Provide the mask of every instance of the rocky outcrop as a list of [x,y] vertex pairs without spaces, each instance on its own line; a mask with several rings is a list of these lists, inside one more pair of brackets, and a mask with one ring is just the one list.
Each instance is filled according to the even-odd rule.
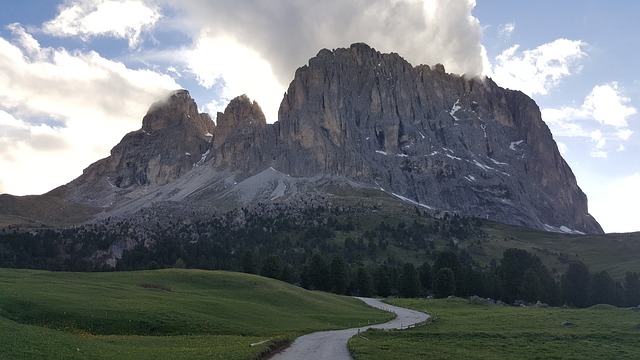
[[447,211],[545,230],[566,228],[588,233],[602,233],[600,226],[588,213],[587,198],[578,186],[571,170],[561,156],[535,102],[522,93],[498,87],[491,79],[470,78],[447,73],[442,65],[414,67],[397,54],[383,54],[364,44],[355,44],[348,48],[321,51],[304,66],[298,69],[282,101],[277,122],[268,125],[258,104],[244,95],[232,100],[223,113],[218,113],[215,127],[208,115],[198,113],[196,104],[185,89],[175,92],[165,101],[154,104],[144,118],[142,128],[126,135],[109,156],[88,167],[81,177],[53,192],[59,197],[90,205],[134,210],[156,201],[189,201],[194,209],[244,206],[252,202],[302,199],[311,191],[317,199],[343,185],[359,189],[377,189],[403,201],[437,211]]
[[199,113],[195,102],[187,90],[178,90],[170,94],[167,98],[152,105],[142,121],[142,128],[127,134],[111,151],[110,156],[96,162],[83,171],[82,175],[71,183],[53,191],[57,193],[64,193],[73,200],[100,206],[112,205],[114,201],[114,194],[135,190],[139,187],[163,185],[175,180],[188,172],[195,166],[205,161],[212,142],[215,125],[208,114]]
[[247,176],[255,174],[264,169],[269,161],[269,155],[273,152],[275,143],[275,134],[272,126],[267,126],[266,119],[259,105],[255,101],[251,101],[245,94],[232,100],[223,113],[218,113],[216,120],[217,124],[212,149],[212,153],[214,160],[214,166],[220,168],[231,168],[240,171]]
[[289,149],[278,156],[275,168],[296,176],[309,176],[319,173],[341,175],[362,183],[366,183],[428,207],[488,218],[508,223],[538,228],[566,226],[584,232],[603,232],[597,222],[588,214],[586,197],[578,187],[573,173],[561,156],[535,102],[522,93],[500,88],[490,79],[468,78],[446,73],[443,65],[414,67],[396,54],[382,54],[364,44],[354,44],[349,49],[322,50],[303,67],[298,69],[281,105],[279,113],[279,138]]
[[143,119],[142,128],[126,135],[119,144],[113,148],[109,157],[99,161],[85,170],[83,176],[89,179],[105,176],[109,176],[113,185],[119,188],[125,188],[135,185],[161,185],[176,179],[188,171],[201,160],[202,155],[208,150],[213,137],[214,125],[209,115],[198,113],[196,104],[187,90],[179,90],[170,95],[167,100],[153,104]]

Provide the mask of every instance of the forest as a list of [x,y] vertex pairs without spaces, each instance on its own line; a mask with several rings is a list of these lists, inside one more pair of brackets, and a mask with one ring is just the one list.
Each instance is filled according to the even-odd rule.
[[376,209],[366,211],[356,208],[343,207],[327,208],[319,206],[300,211],[284,208],[239,209],[216,216],[201,217],[194,213],[184,217],[172,217],[162,213],[161,209],[151,209],[129,219],[109,219],[91,224],[62,229],[0,229],[0,267],[26,268],[59,271],[126,271],[175,267],[235,271],[258,274],[288,282],[302,287],[347,295],[417,297],[479,296],[508,304],[539,304],[585,307],[600,303],[621,306],[638,306],[640,302],[640,278],[637,272],[627,272],[623,282],[616,281],[605,271],[591,273],[585,263],[568,260],[567,271],[563,274],[548,270],[537,255],[522,249],[510,248],[488,264],[481,265],[464,249],[457,245],[464,242],[481,242],[484,236],[482,220],[447,213],[436,216],[415,209],[395,218],[383,213],[375,217]]

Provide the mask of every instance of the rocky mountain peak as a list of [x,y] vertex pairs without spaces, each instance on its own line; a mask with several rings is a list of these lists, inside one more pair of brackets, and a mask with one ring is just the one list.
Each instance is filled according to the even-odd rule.
[[171,92],[168,97],[151,105],[147,113],[143,118],[142,125],[142,130],[148,133],[152,133],[159,130],[181,126],[191,126],[196,128],[205,133],[211,132],[213,124],[209,115],[199,113],[196,102],[187,90],[182,89]]
[[223,113],[217,113],[216,126],[207,115],[198,113],[196,104],[185,89],[174,92],[166,99],[153,105],[143,120],[142,129],[128,134],[112,150],[110,156],[91,165],[82,176],[67,186],[67,199],[94,206],[128,204],[128,209],[138,209],[150,203],[164,200],[189,202],[192,207],[243,206],[253,203],[299,199],[308,200],[312,193],[322,198],[338,187],[341,194],[369,189],[434,212],[449,212],[486,218],[506,223],[540,229],[570,229],[587,233],[602,233],[600,226],[588,213],[587,198],[578,186],[574,175],[560,154],[535,102],[523,93],[501,88],[488,78],[472,78],[447,73],[442,64],[413,66],[399,55],[381,53],[365,44],[359,43],[346,48],[323,50],[296,71],[279,108],[279,120],[268,125],[259,105],[244,94],[232,100]]
[[238,137],[249,132],[252,132],[266,125],[266,118],[257,102],[249,99],[247,95],[241,95],[231,100],[223,113],[219,112],[216,119],[217,124],[214,142],[214,149],[229,141],[239,140]]
[[272,127],[267,125],[266,118],[259,105],[256,101],[251,101],[245,94],[232,99],[223,113],[219,112],[216,120],[217,124],[212,148],[215,166],[233,169],[248,176],[268,166],[264,161],[274,149],[274,137],[267,134],[273,134]]
[[180,177],[206,158],[205,153],[210,149],[215,126],[208,114],[199,113],[195,102],[187,90],[178,90],[171,93],[167,98],[152,105],[143,119],[142,128],[127,134],[112,150],[109,156],[89,166],[80,177],[66,187],[72,199],[82,202],[104,206],[113,202],[115,196],[120,196],[124,192],[131,192],[141,187],[164,185]]
[[472,78],[446,73],[443,65],[414,67],[397,54],[383,54],[364,44],[354,44],[349,49],[322,50],[304,66],[297,70],[279,110],[279,137],[285,141],[294,157],[286,155],[279,157],[276,163],[278,169],[299,176],[310,176],[320,173],[346,177],[371,186],[425,207],[488,218],[513,224],[543,229],[565,227],[585,232],[603,232],[596,221],[588,214],[586,196],[578,187],[573,173],[561,156],[535,102],[521,92],[502,89],[488,78]]

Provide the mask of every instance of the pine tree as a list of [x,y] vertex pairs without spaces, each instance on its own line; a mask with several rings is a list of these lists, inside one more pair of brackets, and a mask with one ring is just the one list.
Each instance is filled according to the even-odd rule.
[[581,262],[571,262],[566,272],[562,277],[561,283],[563,300],[568,304],[578,307],[586,307],[590,305],[589,294],[590,284],[590,274],[585,265]]
[[525,272],[523,276],[520,288],[520,294],[522,295],[522,299],[527,301],[534,302],[541,300],[542,287],[539,279],[536,273],[533,269],[529,268]]
[[446,297],[455,293],[455,284],[456,282],[454,272],[449,268],[445,268],[438,270],[434,279],[433,289],[436,297],[441,298]]
[[332,258],[329,268],[329,277],[330,287],[331,291],[337,294],[345,294],[347,289],[348,281],[348,276],[347,265],[345,259],[339,255]]
[[354,287],[358,295],[366,297],[372,296],[373,292],[373,287],[372,278],[368,271],[362,266],[357,269]]
[[328,291],[330,287],[329,284],[328,269],[326,264],[323,258],[318,254],[314,254],[311,259],[309,264],[308,271],[308,280],[310,288],[318,290]]
[[626,306],[635,307],[640,306],[640,277],[638,273],[634,272],[627,272],[625,276],[624,285],[625,296],[625,300]]
[[263,276],[275,279],[280,279],[282,274],[283,269],[284,267],[281,260],[279,256],[273,255],[266,258],[260,273]]
[[376,271],[374,275],[374,285],[376,294],[383,297],[388,297],[391,293],[391,282],[385,265],[379,267]]
[[419,272],[421,288],[424,291],[430,290],[432,287],[433,280],[432,269],[429,263],[425,262],[419,267]]
[[256,262],[255,257],[253,252],[249,250],[245,251],[241,260],[242,270],[244,273],[255,274],[257,271],[256,266]]
[[420,282],[418,273],[414,265],[410,263],[406,263],[403,267],[400,277],[398,286],[398,290],[401,296],[406,298],[417,297],[420,292]]

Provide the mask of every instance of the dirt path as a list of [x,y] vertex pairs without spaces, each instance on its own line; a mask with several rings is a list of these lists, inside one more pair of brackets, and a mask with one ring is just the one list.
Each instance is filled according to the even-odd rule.
[[305,335],[296,339],[287,349],[280,353],[275,355],[271,360],[296,360],[300,359],[319,360],[323,359],[332,360],[350,360],[351,358],[348,351],[347,344],[348,339],[362,331],[370,328],[387,329],[399,329],[426,321],[430,315],[416,311],[398,307],[383,303],[379,300],[368,298],[358,298],[370,306],[392,312],[396,314],[396,318],[386,323],[356,328],[342,330],[318,332]]

